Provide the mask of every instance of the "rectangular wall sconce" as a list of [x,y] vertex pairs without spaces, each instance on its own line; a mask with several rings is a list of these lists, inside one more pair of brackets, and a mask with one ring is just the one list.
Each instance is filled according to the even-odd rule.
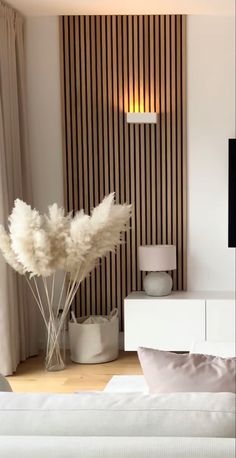
[[135,123],[142,124],[153,124],[157,123],[157,113],[155,112],[128,112],[126,115],[127,124],[128,123],[132,123],[137,124]]

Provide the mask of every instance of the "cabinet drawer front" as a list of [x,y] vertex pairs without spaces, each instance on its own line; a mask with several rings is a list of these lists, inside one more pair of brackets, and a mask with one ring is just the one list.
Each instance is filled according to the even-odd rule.
[[125,300],[125,350],[132,351],[136,351],[138,346],[144,346],[166,350],[189,351],[194,340],[205,340],[205,300],[164,300],[160,299],[148,300],[148,301],[142,300]]
[[226,342],[235,341],[235,300],[207,300],[206,306],[207,314],[207,340],[211,341]]

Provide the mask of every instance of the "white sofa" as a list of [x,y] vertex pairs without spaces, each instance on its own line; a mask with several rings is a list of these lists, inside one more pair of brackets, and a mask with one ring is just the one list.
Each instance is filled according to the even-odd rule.
[[179,393],[168,395],[158,395],[106,393],[46,394],[0,393],[0,458],[9,458],[124,458],[235,458],[235,412],[235,396],[231,393]]
[[[10,388],[5,379],[0,377],[0,458],[170,458],[235,458],[235,395],[231,393],[177,393],[169,395],[150,395],[142,393],[147,387],[142,376],[137,377],[123,376],[123,381],[114,379],[107,387],[107,392],[99,393],[57,394],[34,394],[6,393]],[[215,353],[224,356],[233,356],[235,349],[235,345],[218,344],[217,349],[213,346],[208,349],[206,343],[201,343],[201,348],[194,347],[193,352]],[[135,393],[128,393],[130,386]]]

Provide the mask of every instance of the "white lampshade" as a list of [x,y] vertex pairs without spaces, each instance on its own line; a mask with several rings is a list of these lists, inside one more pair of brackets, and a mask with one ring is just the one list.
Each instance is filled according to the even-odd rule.
[[173,245],[148,245],[144,246],[140,246],[138,249],[139,255],[139,267],[141,271],[167,271],[176,269],[176,247]]

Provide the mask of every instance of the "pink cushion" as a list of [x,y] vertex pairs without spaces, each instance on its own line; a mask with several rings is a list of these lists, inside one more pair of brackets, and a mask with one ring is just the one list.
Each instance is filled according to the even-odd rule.
[[223,358],[214,356],[198,354],[177,354],[169,352],[140,347],[138,350],[138,355],[147,384],[151,393],[193,392],[235,392],[236,362],[236,358]]

